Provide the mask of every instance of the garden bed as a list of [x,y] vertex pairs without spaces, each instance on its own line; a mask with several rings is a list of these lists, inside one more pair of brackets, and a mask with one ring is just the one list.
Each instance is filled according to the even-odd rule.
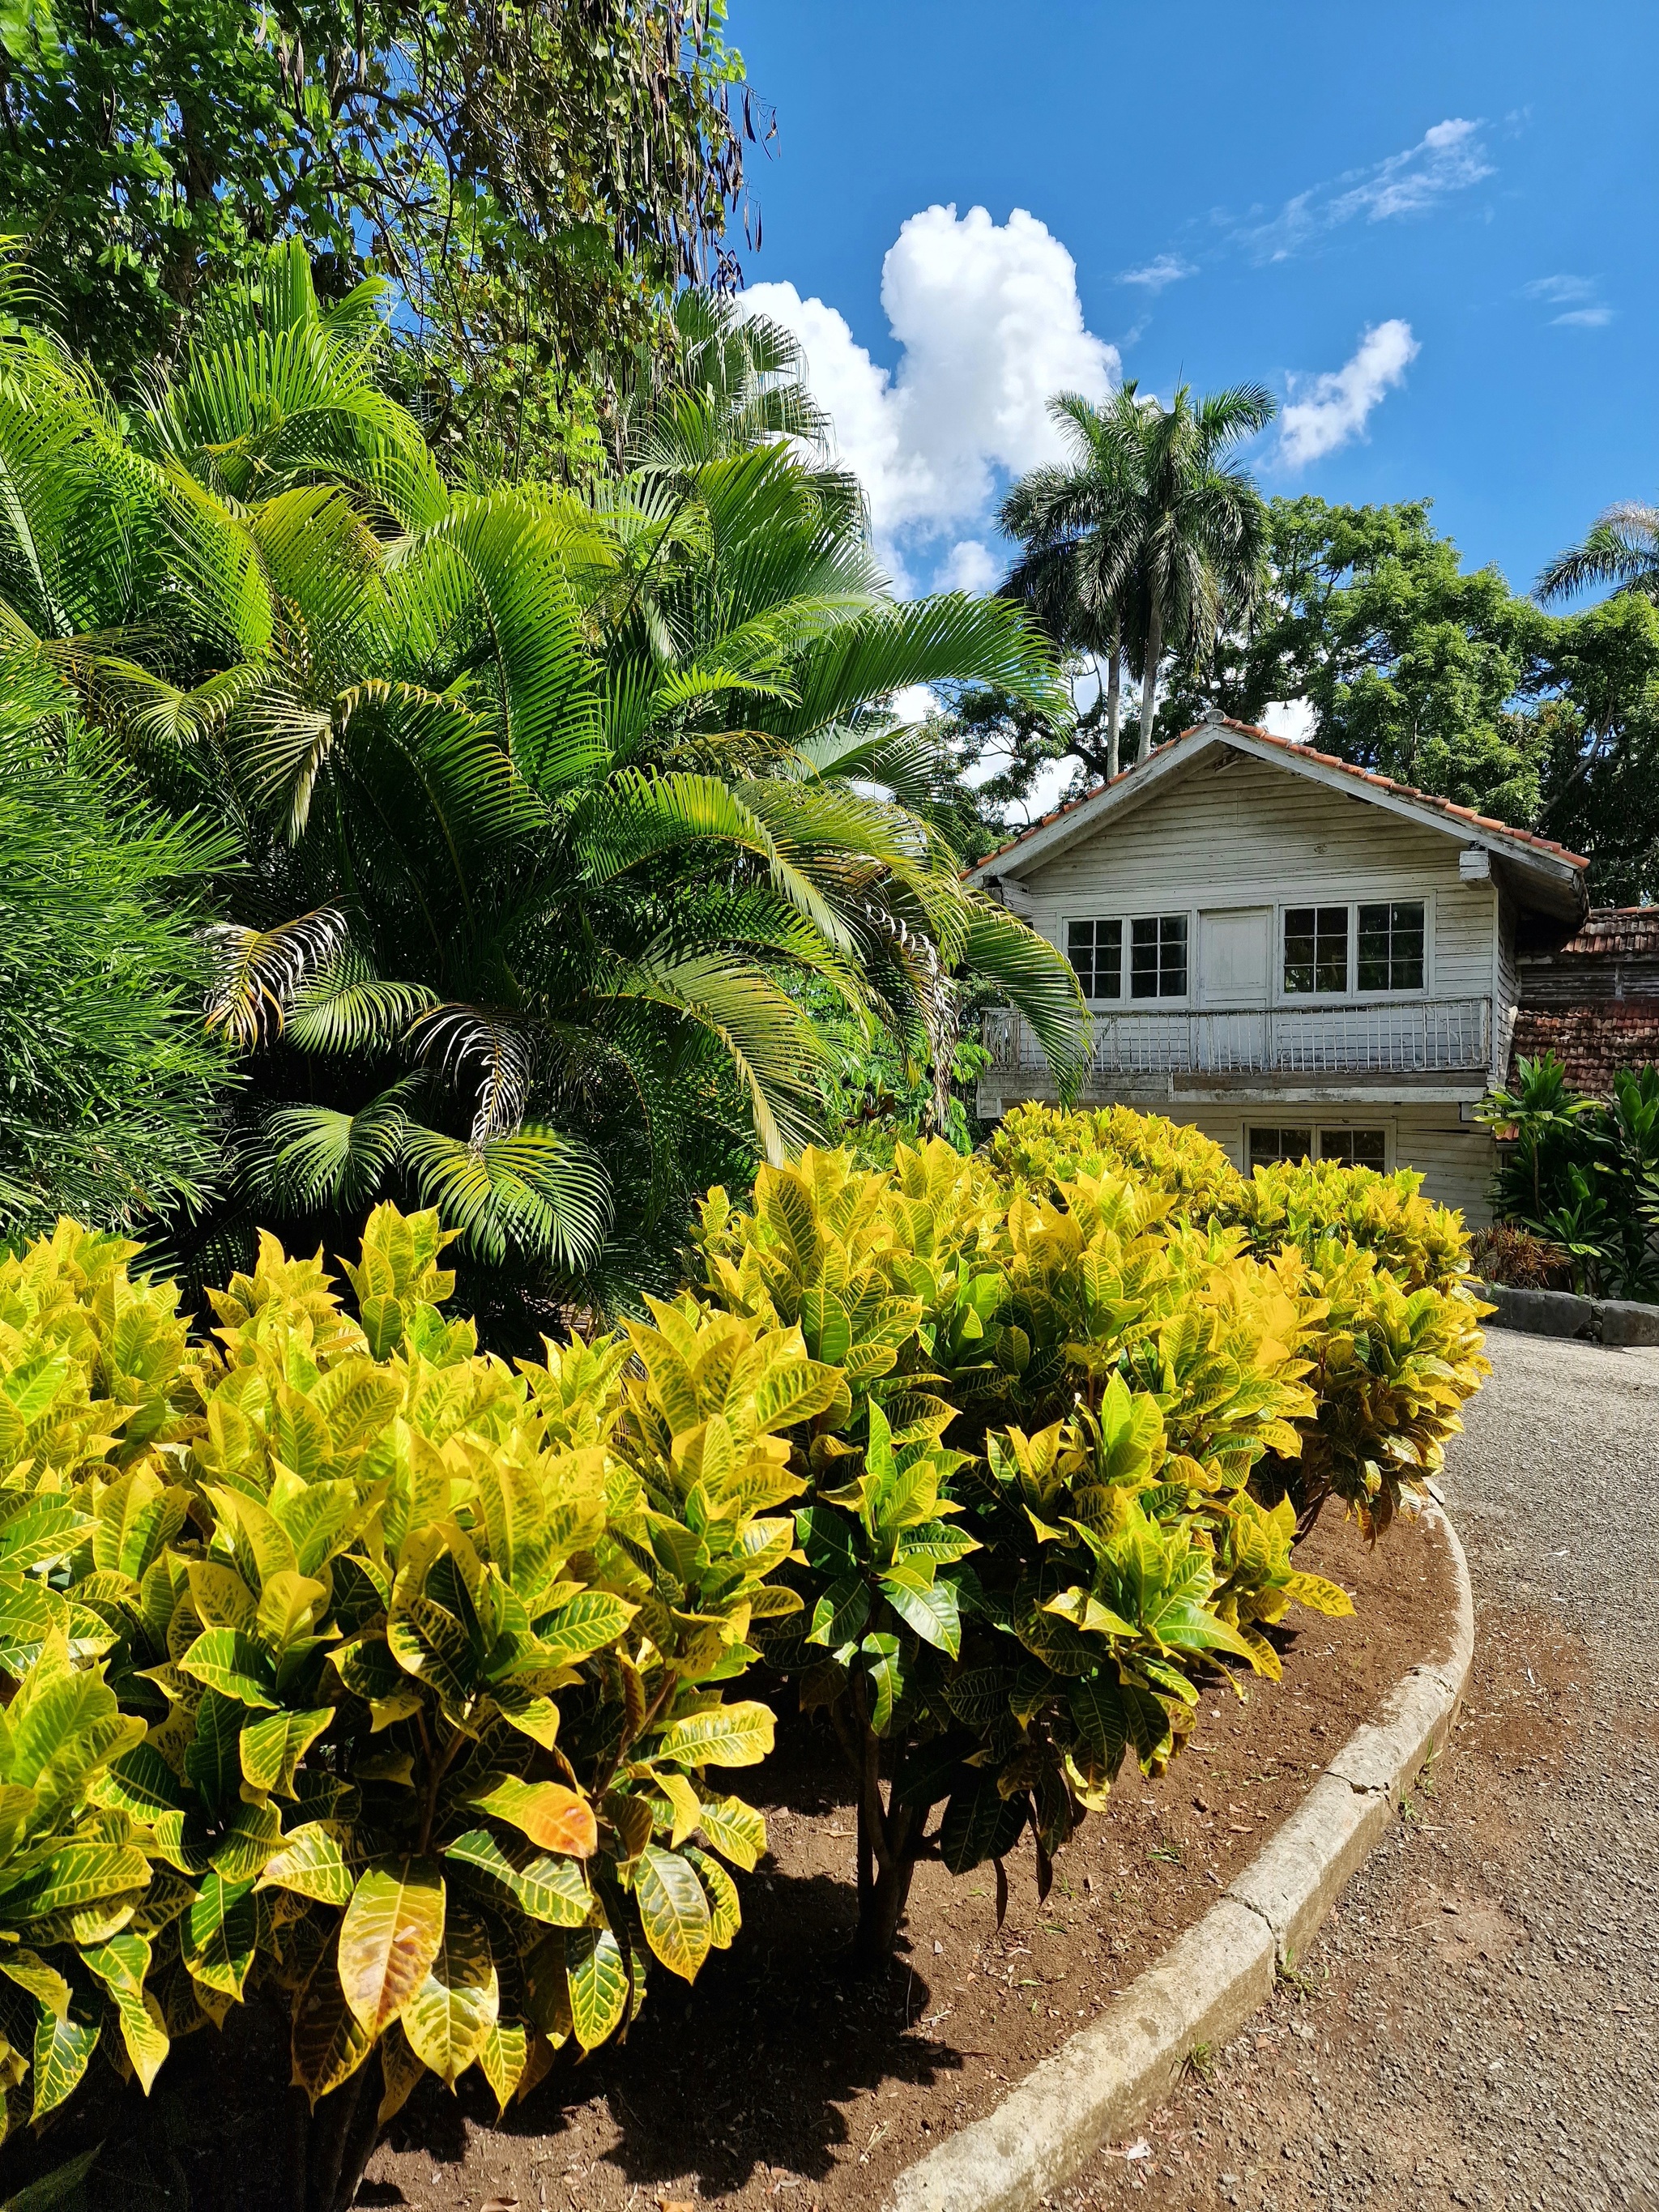
[[[1243,1705],[1224,1689],[1206,1694],[1196,1744],[1156,1784],[1126,1771],[1108,1815],[1090,1820],[1058,1861],[1054,1892],[1038,1908],[1029,1843],[1011,1856],[1009,1917],[999,1935],[990,1868],[956,1881],[934,1863],[919,1869],[900,1960],[883,1983],[849,1982],[838,1966],[854,1915],[853,1821],[831,1761],[792,1723],[749,1794],[767,1810],[772,1853],[743,1887],[745,1925],[733,1950],[713,1960],[691,1990],[654,1972],[647,2008],[625,2046],[604,2049],[580,2069],[563,2065],[499,2127],[483,2083],[469,2076],[457,2099],[423,2083],[370,2166],[359,2204],[623,2210],[666,2203],[829,2212],[878,2204],[899,2170],[993,2104],[1204,1913],[1407,1668],[1443,1649],[1454,1589],[1443,1541],[1428,1524],[1402,1522],[1374,1553],[1331,1510],[1297,1560],[1342,1583],[1358,1600],[1352,1619],[1314,1620],[1285,1639],[1283,1684],[1249,1683]],[[270,2125],[287,2056],[262,2019],[232,2020],[225,2040],[202,2034],[178,2048],[147,2113],[105,2114],[106,2171],[118,2171],[135,2121],[154,2147],[141,2162],[161,2181],[164,2136],[197,2212],[277,2212],[283,2149]]]

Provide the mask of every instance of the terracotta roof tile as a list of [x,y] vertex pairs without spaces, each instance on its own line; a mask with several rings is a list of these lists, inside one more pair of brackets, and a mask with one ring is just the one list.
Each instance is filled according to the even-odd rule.
[[1611,1093],[1613,1075],[1621,1068],[1637,1069],[1659,1062],[1659,1006],[1650,1001],[1638,1009],[1607,1003],[1556,1010],[1525,1009],[1518,1013],[1512,1045],[1510,1081],[1515,1084],[1515,1062],[1523,1056],[1533,1060],[1552,1051],[1563,1063],[1572,1087],[1588,1096],[1603,1099]]
[[[1177,744],[1206,731],[1224,727],[1266,743],[1298,758],[1315,761],[1370,787],[1419,803],[1444,815],[1548,854],[1583,870],[1589,866],[1587,860],[1552,840],[1485,816],[1442,798],[1313,750],[1309,746],[1228,717],[1218,717],[1183,731],[1170,743]],[[1041,830],[1133,776],[1141,763],[1121,770],[1118,777],[1052,811],[974,866],[980,869],[1022,844]],[[1159,755],[1170,750],[1168,745],[1157,749]]]
[[1557,964],[1570,958],[1659,958],[1659,906],[1593,909],[1582,927],[1551,957]]

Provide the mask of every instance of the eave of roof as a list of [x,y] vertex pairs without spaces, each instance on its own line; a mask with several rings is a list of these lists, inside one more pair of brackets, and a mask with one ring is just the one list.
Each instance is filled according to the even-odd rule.
[[1106,793],[1127,786],[1141,769],[1163,761],[1187,740],[1226,730],[1272,748],[1292,760],[1337,772],[1360,786],[1409,803],[1479,831],[1548,856],[1553,861],[1583,872],[1589,863],[1559,843],[1483,815],[1444,799],[1352,764],[1297,742],[1225,716],[1215,715],[1182,732],[1144,763],[1133,763],[1114,778],[1048,813],[963,872],[964,877],[977,875],[1068,816],[1096,804]]

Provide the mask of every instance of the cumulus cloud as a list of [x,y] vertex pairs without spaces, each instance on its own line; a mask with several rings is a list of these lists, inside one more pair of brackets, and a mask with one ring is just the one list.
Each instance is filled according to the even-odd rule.
[[1590,328],[1604,327],[1614,319],[1616,310],[1597,300],[1599,286],[1595,279],[1563,273],[1535,279],[1522,288],[1522,297],[1564,309],[1551,318],[1552,325]]
[[[1000,226],[981,206],[959,217],[954,205],[933,206],[908,218],[884,261],[881,301],[900,359],[892,372],[874,360],[838,311],[785,283],[757,283],[743,295],[751,308],[786,325],[802,340],[812,391],[832,416],[838,453],[864,483],[878,539],[895,560],[900,542],[933,538],[983,514],[1001,472],[1020,472],[1061,450],[1045,405],[1051,392],[1068,387],[1102,399],[1119,375],[1117,350],[1087,331],[1070,253],[1038,219],[1018,209]],[[960,544],[948,557],[971,560]]]
[[1196,265],[1172,253],[1163,253],[1142,266],[1121,272],[1118,280],[1121,283],[1140,287],[1155,293],[1173,283],[1197,274]]
[[1241,228],[1234,236],[1261,259],[1285,259],[1320,235],[1357,219],[1378,222],[1419,213],[1450,194],[1467,189],[1495,173],[1479,134],[1482,125],[1479,119],[1448,118],[1428,130],[1420,142],[1367,168],[1352,171],[1292,198],[1270,222]]
[[955,590],[974,594],[987,594],[1000,581],[1005,567],[981,540],[968,539],[955,543],[935,578],[935,589]]
[[1355,353],[1341,368],[1310,378],[1293,375],[1290,380],[1291,398],[1280,417],[1279,459],[1291,467],[1299,467],[1329,453],[1363,433],[1369,416],[1388,391],[1399,385],[1420,349],[1407,321],[1395,318],[1365,330]]

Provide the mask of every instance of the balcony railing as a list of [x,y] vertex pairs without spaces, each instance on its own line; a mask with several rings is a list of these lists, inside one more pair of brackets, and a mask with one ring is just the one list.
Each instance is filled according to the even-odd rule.
[[[1096,1012],[1091,1070],[1100,1077],[1202,1073],[1276,1076],[1486,1071],[1491,1058],[1491,1000],[1484,999],[1386,1001],[1336,1007]],[[994,1057],[988,1074],[1037,1073],[1047,1066],[1042,1047],[1020,1015],[998,1009],[987,1014],[983,1041]]]

